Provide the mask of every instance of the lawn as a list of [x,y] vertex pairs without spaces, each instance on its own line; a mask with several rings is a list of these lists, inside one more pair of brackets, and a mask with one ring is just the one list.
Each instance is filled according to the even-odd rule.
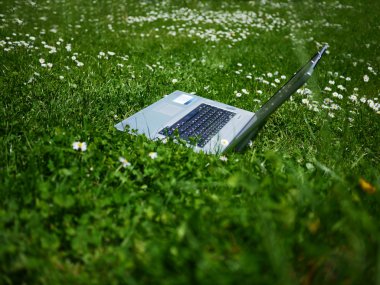
[[[51,0],[43,1],[0,0],[0,107],[0,284],[359,284],[380,284],[380,84],[379,1],[328,0],[324,1],[194,1]],[[152,141],[144,137],[116,131],[115,124],[173,91],[180,90],[255,112],[288,78],[324,44],[330,46],[308,84],[299,90],[269,120],[257,137],[244,152],[215,155],[194,152],[181,143]]]

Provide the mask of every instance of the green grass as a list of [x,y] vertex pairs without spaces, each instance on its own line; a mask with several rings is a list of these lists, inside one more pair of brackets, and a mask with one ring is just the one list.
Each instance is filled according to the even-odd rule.
[[[380,147],[378,99],[380,94],[379,75],[378,3],[358,3],[354,1],[281,1],[268,3],[248,1],[129,1],[89,1],[55,0],[40,3],[2,0],[0,4],[0,104],[0,284],[320,284],[380,284],[380,229],[379,225]],[[177,89],[254,111],[282,85],[273,81],[283,75],[289,77],[324,43],[328,43],[331,47],[307,86],[311,94],[296,94],[271,118],[250,147],[245,152],[228,154],[226,162],[218,156],[195,153],[181,144],[153,142],[144,137],[118,132],[113,125]],[[338,110],[323,109],[325,97],[340,105]],[[86,142],[88,147],[84,152],[74,150],[71,145],[76,141]],[[125,157],[132,165],[123,167],[118,157]],[[368,182],[374,189],[358,183],[361,178]],[[374,101],[372,105],[359,101],[364,98]],[[157,152],[157,159],[150,159],[149,152]],[[244,88],[250,93],[235,97]],[[333,92],[341,93],[343,100],[333,96]],[[348,98],[356,93],[357,103]],[[52,62],[52,68],[41,66]]]

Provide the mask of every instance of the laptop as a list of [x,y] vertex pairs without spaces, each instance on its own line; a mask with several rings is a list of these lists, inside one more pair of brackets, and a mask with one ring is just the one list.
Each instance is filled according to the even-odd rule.
[[299,88],[310,78],[315,68],[328,46],[326,45],[318,52],[286,83],[255,113],[189,93],[177,90],[115,125],[119,131],[128,131],[135,134],[143,134],[153,140],[163,140],[170,137],[184,140],[186,144],[197,152],[201,151],[212,154],[218,154],[230,151],[242,151],[250,141],[254,138],[270,116]]

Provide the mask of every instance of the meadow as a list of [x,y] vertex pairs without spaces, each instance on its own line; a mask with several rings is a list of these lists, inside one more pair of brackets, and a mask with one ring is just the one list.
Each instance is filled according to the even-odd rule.
[[[0,0],[0,102],[0,284],[376,284],[380,284],[380,96],[379,1],[327,0],[224,1],[52,0],[40,1]],[[244,152],[215,155],[194,152],[182,144],[169,141],[151,141],[144,137],[117,131],[115,124],[173,91],[180,90],[255,112],[304,63],[324,44],[328,44],[329,48],[310,81],[293,95],[269,120],[257,137]]]

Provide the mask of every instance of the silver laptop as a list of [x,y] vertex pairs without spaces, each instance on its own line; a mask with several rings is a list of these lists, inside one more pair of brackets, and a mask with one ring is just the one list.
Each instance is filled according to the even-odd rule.
[[255,113],[241,109],[209,99],[181,91],[176,91],[122,121],[114,126],[121,131],[128,131],[137,134],[143,134],[153,140],[161,140],[171,137],[184,140],[188,146],[193,148],[196,151],[215,154],[226,152],[231,150],[240,151],[252,140],[273,112],[280,106],[299,88],[310,78],[314,69],[327,48],[327,44],[318,52],[283,86]]

